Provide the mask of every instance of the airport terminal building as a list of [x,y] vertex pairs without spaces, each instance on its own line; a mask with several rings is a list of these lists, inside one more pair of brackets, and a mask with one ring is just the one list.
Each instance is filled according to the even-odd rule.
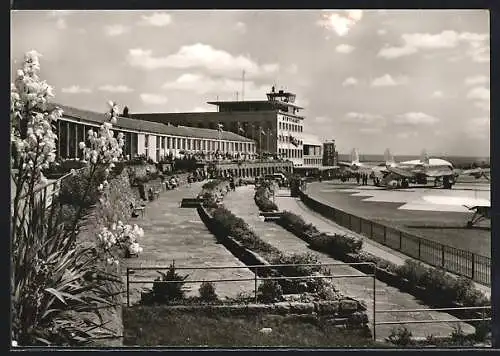
[[194,128],[202,128],[216,130],[220,128],[255,142],[256,152],[260,154],[266,154],[276,155],[280,158],[293,162],[294,167],[304,166],[303,145],[304,117],[298,114],[303,108],[294,104],[296,95],[282,90],[276,92],[273,86],[271,93],[267,93],[267,100],[251,101],[216,101],[207,103],[217,106],[218,112],[155,113],[137,113],[131,115],[134,119],[172,125],[182,125]]

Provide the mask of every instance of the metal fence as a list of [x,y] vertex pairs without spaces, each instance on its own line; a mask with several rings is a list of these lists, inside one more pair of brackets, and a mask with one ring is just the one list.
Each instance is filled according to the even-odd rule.
[[[41,185],[37,187],[33,190],[33,194],[35,197],[35,201],[45,201],[47,210],[52,205],[53,195],[59,193],[61,187],[64,180],[70,177],[73,173],[70,172],[53,181],[46,184]],[[28,193],[20,194],[18,206],[18,211],[22,211],[24,204],[28,203]],[[14,214],[13,208],[15,196],[11,196],[11,214]],[[87,167],[84,167],[76,170],[76,174],[80,173]],[[14,184],[12,180],[10,184]]]
[[362,218],[353,215],[318,201],[310,197],[300,190],[298,195],[305,205],[342,226],[348,229],[418,260],[433,266],[443,268],[447,271],[455,274],[467,277],[481,284],[491,286],[491,258],[446,245],[391,227]]

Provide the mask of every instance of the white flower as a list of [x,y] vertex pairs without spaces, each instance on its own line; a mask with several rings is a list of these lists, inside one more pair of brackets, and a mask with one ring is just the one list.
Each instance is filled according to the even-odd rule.
[[117,121],[116,117],[112,117],[110,121],[112,124],[116,124],[117,122]]
[[80,142],[79,144],[79,148],[82,149],[84,149],[86,146],[84,142]]
[[131,243],[129,247],[129,252],[132,254],[137,254],[141,252],[141,248],[138,243],[134,242],[135,243]]
[[11,342],[11,346],[13,347],[17,347],[18,345],[17,341],[16,340],[12,340]]
[[101,184],[98,186],[98,190],[101,191],[104,189],[103,184]]

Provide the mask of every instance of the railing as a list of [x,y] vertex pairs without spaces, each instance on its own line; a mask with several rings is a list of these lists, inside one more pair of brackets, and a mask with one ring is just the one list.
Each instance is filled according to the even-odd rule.
[[[130,284],[136,284],[167,283],[199,283],[208,282],[212,283],[223,282],[233,283],[237,282],[254,281],[254,300],[256,304],[258,300],[258,285],[260,281],[273,280],[293,280],[316,279],[329,279],[352,278],[371,278],[373,282],[373,330],[373,336],[375,340],[375,334],[376,317],[375,313],[376,297],[376,265],[371,262],[359,262],[357,263],[335,263],[313,264],[286,264],[264,265],[234,266],[195,267],[175,267],[176,270],[220,270],[243,269],[250,269],[254,274],[254,278],[243,278],[213,279],[174,281],[139,280],[131,280],[130,276],[136,273],[134,271],[149,270],[168,270],[171,266],[129,267],[126,268],[126,293],[127,307],[130,307]],[[286,276],[276,277],[259,277],[258,269],[264,269],[284,267],[315,266],[319,267],[342,266],[352,266],[355,265],[368,265],[373,267],[373,274],[341,275],[328,275],[298,276],[290,277]]]
[[338,224],[348,229],[418,260],[433,266],[443,268],[447,271],[455,274],[469,278],[478,283],[489,286],[491,285],[491,258],[446,245],[391,227],[362,218],[345,212],[339,209],[318,201],[310,197],[299,189],[299,196],[305,205]]
[[[63,181],[72,175],[73,173],[70,172],[51,182],[35,187],[32,194],[35,196],[35,200],[46,201],[46,208],[50,208],[54,194],[58,194]],[[28,193],[23,193],[19,198],[19,204],[18,209],[21,209],[23,204],[26,202],[26,198],[28,198]],[[77,174],[86,168],[84,167],[76,171]],[[13,195],[11,198],[11,204],[13,204],[15,197]],[[12,215],[15,212],[11,211]],[[14,184],[13,182],[10,184]]]

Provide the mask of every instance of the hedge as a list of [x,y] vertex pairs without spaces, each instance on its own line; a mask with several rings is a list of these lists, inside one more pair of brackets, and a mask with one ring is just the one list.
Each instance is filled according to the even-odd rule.
[[379,269],[395,275],[400,281],[399,285],[406,285],[407,289],[414,291],[418,289],[426,289],[422,297],[432,304],[443,306],[449,306],[454,303],[468,307],[491,305],[491,301],[480,291],[475,288],[472,281],[465,277],[453,277],[440,268],[428,267],[421,263],[408,258],[403,265],[398,265],[361,250],[362,246],[362,239],[339,234],[331,235],[320,233],[316,227],[307,223],[298,215],[285,211],[277,223],[284,227],[310,244],[312,248],[327,253],[344,260],[348,257],[355,262],[374,262]]
[[278,210],[278,208],[276,204],[269,199],[270,190],[269,186],[270,185],[265,182],[259,186],[256,191],[254,196],[254,200],[259,209],[260,210],[264,212],[270,212]]

